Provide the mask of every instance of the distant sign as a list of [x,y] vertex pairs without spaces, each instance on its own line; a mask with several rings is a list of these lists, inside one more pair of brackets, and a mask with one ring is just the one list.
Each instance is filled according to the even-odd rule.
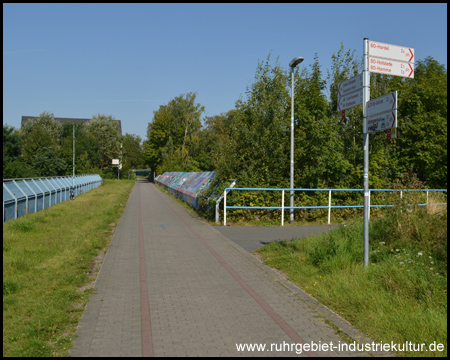
[[392,110],[397,109],[397,91],[393,92],[375,99],[371,100],[367,102],[367,116],[370,116],[382,113],[388,111]]
[[403,62],[387,59],[382,59],[374,57],[369,56],[369,71],[372,72],[390,75],[397,76],[405,77],[414,78],[414,69],[412,64],[407,62]]
[[369,57],[375,57],[389,59],[404,62],[414,63],[415,58],[414,57],[414,49],[407,47],[388,44],[381,43],[372,41],[369,41],[369,54],[368,52]]
[[360,105],[363,103],[362,89],[359,90],[354,92],[350,94],[340,97],[339,96],[338,103],[338,111],[346,110],[355,106]]
[[378,114],[366,117],[367,124],[366,126],[367,130],[367,133],[371,133],[384,130],[395,128],[397,127],[397,110],[393,110],[395,111],[390,111],[382,114]]
[[112,159],[112,165],[119,165],[119,159]]

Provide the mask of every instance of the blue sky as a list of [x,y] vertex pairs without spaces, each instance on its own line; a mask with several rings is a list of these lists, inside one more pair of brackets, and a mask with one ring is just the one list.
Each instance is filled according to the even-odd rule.
[[178,95],[196,91],[198,102],[205,107],[204,116],[213,116],[234,108],[236,102],[253,80],[259,60],[265,60],[271,50],[272,65],[279,56],[279,64],[287,70],[290,60],[297,56],[305,57],[301,67],[312,65],[316,52],[325,78],[330,67],[332,54],[337,52],[343,42],[345,49],[356,49],[356,55],[362,58],[364,37],[380,42],[414,48],[416,60],[422,60],[429,55],[447,68],[447,4],[385,4],[333,4],[3,4],[3,123],[19,128],[22,115],[37,116],[46,110],[58,117],[89,118],[100,112],[122,120],[122,132],[138,135],[145,141],[147,125],[152,121],[154,111]]

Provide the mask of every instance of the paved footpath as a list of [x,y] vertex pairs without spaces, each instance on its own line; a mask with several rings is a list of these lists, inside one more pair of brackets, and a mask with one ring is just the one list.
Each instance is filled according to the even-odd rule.
[[[338,351],[343,342],[325,322],[327,318],[353,338],[363,343],[371,342],[348,323],[273,270],[264,265],[251,254],[181,206],[173,199],[146,181],[141,180],[136,182],[115,232],[94,286],[94,290],[77,330],[77,337],[68,356],[296,356],[370,356],[370,354],[352,351]],[[237,351],[237,344],[265,346],[265,350]],[[300,347],[300,343],[306,351],[309,344],[320,348],[296,354]]]

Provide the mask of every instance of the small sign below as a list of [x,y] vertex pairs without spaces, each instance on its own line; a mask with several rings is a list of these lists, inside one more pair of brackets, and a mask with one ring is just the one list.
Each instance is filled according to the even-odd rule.
[[366,117],[367,125],[366,124],[367,133],[371,133],[389,129],[397,127],[397,110],[393,110],[395,111],[390,111],[382,114],[378,114]]
[[386,136],[387,140],[391,140],[391,129],[387,129],[386,132]]

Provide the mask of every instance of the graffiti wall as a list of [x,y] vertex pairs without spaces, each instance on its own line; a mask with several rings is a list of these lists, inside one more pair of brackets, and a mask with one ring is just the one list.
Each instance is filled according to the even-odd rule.
[[165,172],[165,173],[156,177],[155,182],[177,197],[188,203],[193,209],[198,209],[199,202],[198,201],[198,194],[209,186],[216,175],[216,172]]

